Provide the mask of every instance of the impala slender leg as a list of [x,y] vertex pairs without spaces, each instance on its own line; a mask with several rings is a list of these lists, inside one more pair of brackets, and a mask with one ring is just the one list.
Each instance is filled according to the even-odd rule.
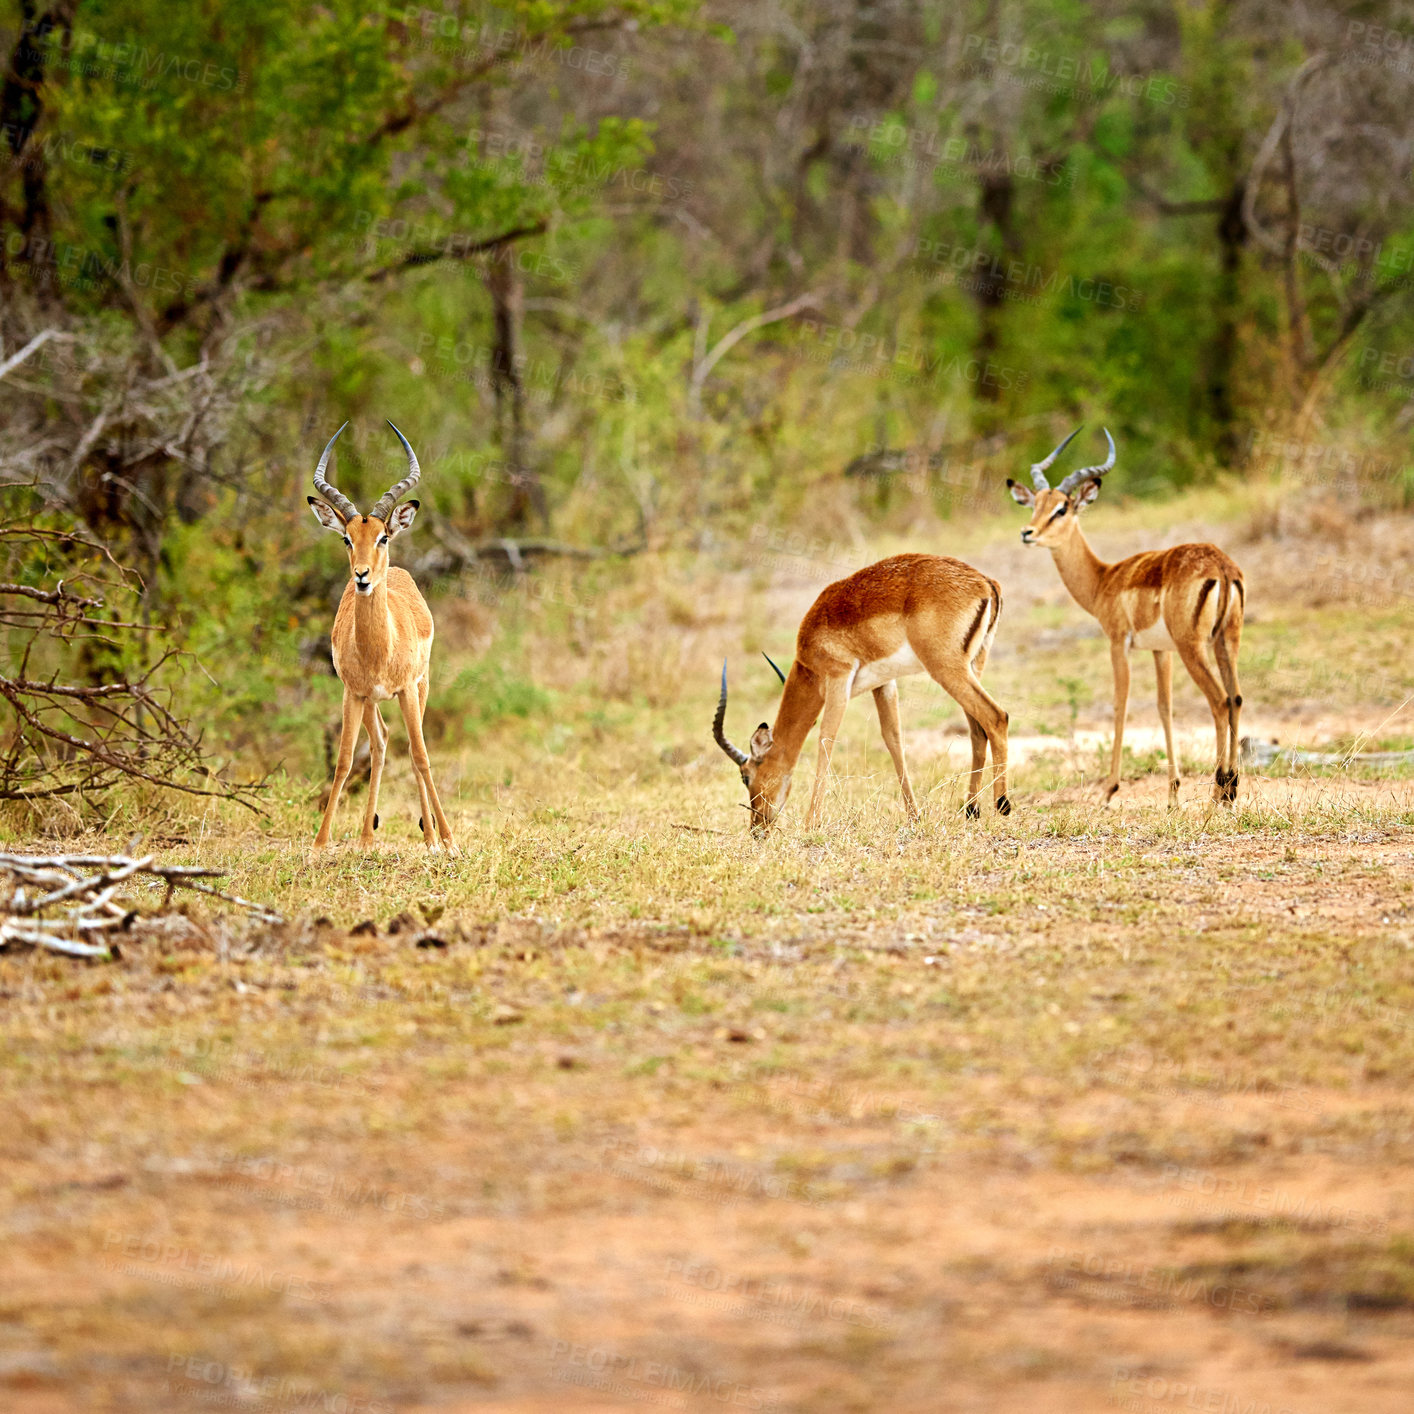
[[833,747],[848,703],[848,679],[836,678],[826,682],[824,706],[819,729],[819,748],[817,762],[817,770],[805,824],[808,830],[818,826],[827,784]]
[[[414,770],[425,783],[431,807],[431,812],[442,840],[451,851],[456,848],[432,778],[429,758],[423,737],[418,698],[418,690],[415,686],[398,693],[398,699],[408,733]],[[428,846],[435,851],[440,846],[430,841]]]
[[1196,643],[1181,643],[1178,648],[1180,658],[1192,678],[1207,699],[1214,722],[1216,742],[1216,754],[1215,781],[1212,799],[1219,802],[1230,800],[1229,779],[1225,762],[1229,735],[1229,712],[1226,692],[1217,680],[1202,653],[1201,646]]
[[362,717],[363,724],[368,733],[370,742],[370,765],[369,796],[366,807],[360,843],[365,849],[373,844],[381,777],[385,759],[387,734],[377,705],[371,698],[364,701]]
[[[1007,741],[1009,716],[986,691],[973,673],[970,666],[964,663],[960,668],[954,665],[930,673],[961,707],[969,720],[969,731],[975,723],[991,748],[993,768],[993,792],[995,808],[1004,815],[1011,812],[1011,804],[1007,795]],[[980,793],[978,742],[973,734],[974,775],[970,790],[973,795]]]
[[[434,847],[436,840],[436,827],[426,786],[421,774],[414,769],[414,775],[418,790],[420,807],[419,828],[423,832],[424,843],[430,847]],[[425,719],[425,709],[428,687],[427,678],[426,674],[418,683],[419,724]]]
[[1172,654],[1168,651],[1154,651],[1157,686],[1157,704],[1165,739],[1168,764],[1169,792],[1169,804],[1171,809],[1177,805],[1180,783],[1180,772],[1178,756],[1174,741],[1172,725]]
[[965,714],[969,731],[972,755],[965,806],[965,816],[970,819],[980,818],[980,794],[988,744],[987,734],[981,722],[969,714]]
[[[965,713],[968,726],[972,752],[972,760],[964,815],[970,819],[980,818],[980,795],[982,774],[985,764],[988,741],[986,732],[981,722],[974,717]],[[984,643],[978,650],[972,661],[972,670],[979,683],[987,661],[988,649]]]
[[907,770],[901,734],[897,684],[891,681],[873,690],[883,740],[894,764],[901,788],[908,819],[913,823],[920,817]]
[[343,693],[341,734],[334,779],[323,818],[314,842],[314,849],[323,848],[327,843],[338,802],[350,771],[362,714],[362,701],[350,692],[346,686]]
[[1213,641],[1214,652],[1226,695],[1228,734],[1226,761],[1227,777],[1221,783],[1224,801],[1235,802],[1237,796],[1240,747],[1240,715],[1242,700],[1236,669],[1243,617],[1241,591],[1229,586],[1229,611]]
[[1130,670],[1126,642],[1122,639],[1111,641],[1111,652],[1114,686],[1114,733],[1111,770],[1105,789],[1105,802],[1109,802],[1118,792],[1121,779],[1123,737],[1127,713],[1127,703],[1130,686]]

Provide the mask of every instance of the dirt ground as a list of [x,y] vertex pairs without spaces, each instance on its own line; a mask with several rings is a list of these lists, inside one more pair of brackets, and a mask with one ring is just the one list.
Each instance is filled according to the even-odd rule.
[[[496,791],[473,792],[489,747],[439,764],[457,785],[461,861],[427,860],[412,834],[410,782],[393,772],[379,853],[311,857],[312,805],[303,795],[259,825],[223,819],[167,826],[175,857],[222,864],[237,892],[274,901],[292,921],[267,927],[214,908],[135,923],[116,963],[2,954],[0,1408],[35,1414],[111,1411],[695,1410],[1403,1414],[1414,1384],[1414,778],[1358,771],[1246,776],[1236,812],[1210,806],[1211,740],[1191,693],[1180,700],[1184,794],[1170,813],[1155,714],[1137,672],[1131,771],[1113,809],[1098,806],[1098,764],[1108,743],[1105,651],[1008,535],[985,550],[1006,567],[1011,637],[987,676],[1013,712],[1014,813],[966,825],[955,813],[966,744],[949,712],[904,695],[905,736],[928,814],[910,829],[867,713],[850,713],[826,830],[748,839],[734,777],[701,741],[709,680],[679,738],[651,714],[603,731],[578,754],[534,736],[500,740]],[[1298,569],[1311,547],[1262,535],[1243,550],[1267,575],[1247,641],[1250,731],[1296,745],[1398,738],[1409,609],[1396,594],[1372,639],[1338,573],[1315,590]],[[1311,665],[1295,677],[1279,644],[1319,627],[1326,652],[1382,684],[1363,696]],[[1350,563],[1373,557],[1397,584],[1404,544],[1382,520],[1348,530]],[[731,627],[684,628],[708,668]],[[67,848],[123,847],[127,840],[89,833]],[[779,574],[768,591],[795,604],[796,578]]]

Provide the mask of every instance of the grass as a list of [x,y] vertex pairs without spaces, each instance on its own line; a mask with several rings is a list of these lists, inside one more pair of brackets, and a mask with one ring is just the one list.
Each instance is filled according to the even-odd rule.
[[[674,1407],[1094,1409],[1136,1398],[1169,1409],[1180,1386],[1237,1409],[1398,1410],[1411,1377],[1414,1114],[1414,799],[1406,778],[1355,772],[1245,779],[1236,811],[1211,808],[1206,712],[1187,682],[1176,695],[1185,795],[1173,813],[1139,672],[1118,809],[1099,807],[1109,716],[1108,653],[1000,521],[947,534],[1007,587],[1007,607],[987,682],[1013,716],[1012,815],[963,821],[960,714],[926,684],[905,686],[902,717],[924,820],[910,827],[867,703],[847,715],[823,828],[804,832],[813,744],[781,830],[750,839],[738,780],[708,738],[716,665],[732,657],[731,732],[744,737],[774,698],[757,646],[789,653],[790,627],[819,586],[810,569],[662,558],[594,569],[593,580],[481,606],[463,643],[442,607],[435,764],[463,854],[430,858],[415,833],[416,797],[396,727],[376,852],[352,847],[362,796],[341,813],[339,848],[314,857],[317,781],[277,777],[265,819],[134,798],[86,834],[64,812],[7,818],[12,837],[121,848],[135,832],[170,856],[226,867],[232,890],[276,904],[291,922],[252,928],[219,908],[133,930],[115,964],[1,954],[4,1238],[14,1271],[0,1314],[0,1387],[7,1408],[379,1407]],[[1138,515],[1131,536],[1218,515],[1255,592],[1242,663],[1249,730],[1292,744],[1407,742],[1408,612],[1362,615],[1307,603],[1309,544],[1242,541],[1243,493],[1210,493]],[[1096,540],[1126,531],[1113,510],[1095,518]]]

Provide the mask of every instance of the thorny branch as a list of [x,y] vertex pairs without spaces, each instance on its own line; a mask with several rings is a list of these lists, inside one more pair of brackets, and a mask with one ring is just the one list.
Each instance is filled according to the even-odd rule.
[[[141,582],[84,533],[21,525],[0,528],[0,564],[9,572],[0,585],[0,631],[9,630],[7,663],[0,675],[0,799],[33,800],[63,796],[83,799],[129,779],[197,795],[226,797],[255,810],[252,795],[259,787],[222,781],[209,770],[199,736],[193,736],[173,708],[171,687],[158,679],[177,653],[168,649],[145,666],[119,667],[124,660],[148,658],[146,636],[156,629],[109,609],[107,595],[134,596]],[[50,585],[56,562],[69,573]],[[78,639],[86,645],[76,658],[69,651]],[[92,656],[94,645],[104,650],[104,656]]]

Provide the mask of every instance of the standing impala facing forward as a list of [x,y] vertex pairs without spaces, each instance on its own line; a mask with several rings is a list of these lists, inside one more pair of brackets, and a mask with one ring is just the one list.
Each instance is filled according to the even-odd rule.
[[423,842],[432,850],[440,849],[432,824],[450,851],[455,845],[433,782],[422,732],[434,628],[430,611],[408,572],[389,566],[389,541],[412,524],[420,502],[397,503],[421,480],[416,456],[401,432],[390,422],[407,455],[409,474],[387,491],[366,515],[323,478],[333,446],[343,427],[329,440],[312,478],[321,499],[307,498],[318,522],[341,536],[348,551],[351,574],[336,615],[331,637],[334,667],[343,684],[342,729],[334,780],[314,847],[326,846],[340,795],[349,773],[361,721],[370,737],[370,786],[360,843],[371,847],[378,824],[377,805],[387,737],[377,704],[396,696],[406,725],[422,809]]
[[[1118,791],[1130,675],[1128,656],[1133,649],[1152,650],[1156,667],[1159,712],[1166,740],[1170,805],[1177,802],[1180,769],[1172,732],[1172,654],[1175,650],[1209,704],[1215,725],[1217,757],[1213,800],[1232,802],[1237,797],[1240,694],[1236,669],[1246,599],[1242,571],[1225,553],[1210,543],[1189,543],[1161,551],[1144,552],[1111,564],[1097,558],[1080,528],[1077,514],[1098,496],[1102,477],[1115,465],[1115,444],[1106,429],[1109,453],[1106,463],[1074,470],[1053,490],[1044,473],[1078,432],[1078,428],[1043,461],[1031,467],[1034,489],[1007,481],[1013,499],[1033,510],[1031,522],[1020,534],[1024,543],[1050,549],[1063,582],[1080,606],[1097,618],[1109,639],[1114,679],[1114,741],[1106,801]],[[1210,644],[1222,683],[1215,677],[1204,652]]]
[[769,827],[786,803],[794,769],[807,736],[822,711],[817,770],[805,827],[819,824],[833,747],[849,698],[873,690],[883,739],[895,766],[909,819],[919,814],[906,768],[899,719],[896,678],[927,671],[963,708],[970,730],[973,757],[965,812],[975,818],[987,745],[991,743],[996,808],[1005,815],[1011,810],[1006,794],[1007,716],[979,682],[1001,609],[1000,585],[957,559],[909,553],[885,559],[825,588],[799,625],[795,660],[788,675],[781,675],[783,692],[774,728],[763,722],[751,736],[749,753],[736,748],[723,734],[728,695],[725,663],[713,729],[715,741],[739,768],[748,792],[754,833]]

